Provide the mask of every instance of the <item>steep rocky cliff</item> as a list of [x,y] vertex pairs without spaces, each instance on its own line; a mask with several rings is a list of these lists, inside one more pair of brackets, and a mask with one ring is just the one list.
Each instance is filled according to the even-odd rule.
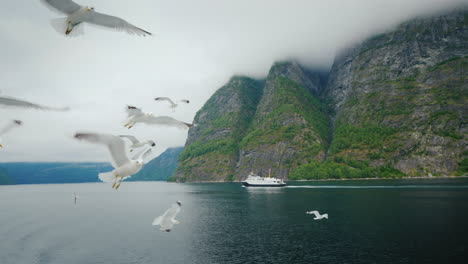
[[467,173],[467,156],[466,127],[468,112],[467,103],[468,85],[466,80],[468,60],[468,13],[466,8],[455,12],[429,17],[415,19],[402,24],[392,31],[375,36],[348,50],[336,58],[329,74],[308,71],[293,62],[276,63],[272,67],[265,81],[260,82],[244,77],[235,77],[217,92],[213,96],[197,114],[194,122],[200,125],[191,129],[175,175],[178,181],[215,181],[240,180],[251,170],[264,175],[271,167],[273,176],[294,179],[419,176],[430,175],[458,175]]
[[179,157],[179,161],[175,176],[178,181],[229,181],[234,179],[236,165],[238,161],[239,143],[244,136],[247,130],[250,125],[262,92],[262,83],[250,78],[237,76],[232,78],[226,85],[221,88],[210,98],[196,115],[194,121],[197,125],[189,130],[188,138],[184,149]]
[[237,179],[244,177],[252,170],[259,174],[264,175],[271,169],[271,176],[285,178],[289,172],[301,164],[316,160],[321,162],[324,158],[328,143],[329,118],[325,106],[316,96],[323,88],[324,76],[318,73],[307,72],[296,63],[277,63],[271,69],[265,83],[262,97],[259,103],[251,126],[247,134],[240,143],[240,156],[236,171]]
[[466,119],[468,112],[466,107],[468,86],[466,79],[468,60],[468,15],[466,10],[427,18],[419,18],[402,24],[394,31],[373,37],[336,60],[332,68],[326,93],[332,102],[331,107],[334,111],[334,135],[329,152],[331,158],[365,161],[371,167],[386,165],[391,166],[409,175],[442,175],[453,174],[457,169],[467,145],[464,136],[467,132]]

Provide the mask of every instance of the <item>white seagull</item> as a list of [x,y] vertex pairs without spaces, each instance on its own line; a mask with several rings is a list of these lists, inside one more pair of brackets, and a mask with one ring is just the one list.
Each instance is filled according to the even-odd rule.
[[317,211],[315,210],[313,211],[309,211],[305,213],[307,214],[311,214],[315,215],[314,221],[315,220],[319,220],[324,218],[328,219],[328,214],[319,215],[321,214]]
[[76,206],[77,200],[79,197],[80,196],[76,195],[75,191],[72,196],[74,199],[74,203]]
[[139,141],[135,136],[129,135],[120,135],[120,137],[125,138],[126,138],[131,141],[132,145],[129,146],[130,152],[133,152],[134,149],[142,147],[146,145],[151,145],[149,146],[153,147],[156,145],[154,141],[152,140],[143,141]]
[[[169,102],[170,106],[170,107],[174,113],[176,107],[179,105],[177,104],[169,98],[167,97],[158,97],[154,99],[157,101],[165,101]],[[190,101],[185,99],[183,99],[179,101],[187,104],[191,103],[190,102]]]
[[43,106],[38,104],[32,103],[24,100],[11,97],[4,96],[0,96],[0,106],[10,107],[27,108],[35,109],[39,110],[60,111],[65,111],[69,110],[69,107],[58,108],[56,107]]
[[77,34],[82,33],[79,28],[84,22],[117,30],[141,36],[151,35],[151,33],[133,25],[118,17],[112,16],[94,11],[94,7],[82,6],[70,0],[41,0],[45,5],[53,10],[67,15],[67,17],[52,20],[51,25],[60,33],[64,33],[68,35],[73,32]]
[[190,128],[195,125],[180,121],[168,116],[154,116],[152,113],[144,112],[139,108],[132,106],[127,106],[126,110],[128,114],[128,118],[125,122],[124,127],[131,128],[137,123],[144,123],[152,125],[159,125],[163,126],[176,127],[182,129]]
[[131,160],[127,155],[124,141],[121,137],[108,134],[86,133],[76,133],[75,138],[93,143],[102,144],[106,146],[111,154],[114,170],[109,172],[99,174],[99,179],[104,182],[113,182],[112,188],[118,189],[123,180],[138,172],[142,167],[145,162],[145,160],[151,152],[151,147],[134,156]]
[[153,226],[158,225],[160,225],[160,229],[161,231],[170,232],[174,224],[179,224],[180,222],[176,220],[175,219],[176,215],[180,212],[181,208],[181,203],[182,202],[178,201],[176,203],[172,205],[169,209],[164,212],[164,214],[155,218],[152,224]]
[[0,148],[3,148],[3,145],[1,144],[2,140],[1,136],[5,134],[11,130],[11,129],[15,127],[20,126],[22,125],[22,121],[18,120],[14,120],[11,122],[1,130],[0,131]]

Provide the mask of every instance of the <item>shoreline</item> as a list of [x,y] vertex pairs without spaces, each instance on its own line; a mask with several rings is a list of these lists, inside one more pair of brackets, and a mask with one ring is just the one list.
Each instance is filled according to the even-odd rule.
[[[326,179],[310,179],[292,180],[288,180],[285,182],[302,182],[323,181],[342,181],[363,180],[396,180],[403,179],[401,180],[422,179],[437,179],[458,178],[468,178],[468,176],[415,176],[411,177],[407,176],[408,177],[392,178],[352,178],[332,179],[334,178]],[[196,181],[192,182],[175,182],[178,183],[190,184],[201,183],[231,183],[229,182],[235,183],[239,183],[242,181]]]
[[287,181],[290,182],[298,182],[319,181],[342,181],[361,180],[396,180],[403,179],[401,180],[421,179],[437,179],[458,178],[468,178],[468,176],[415,176],[411,177],[407,176],[408,177],[392,178],[352,178],[332,179],[311,179],[291,180]]

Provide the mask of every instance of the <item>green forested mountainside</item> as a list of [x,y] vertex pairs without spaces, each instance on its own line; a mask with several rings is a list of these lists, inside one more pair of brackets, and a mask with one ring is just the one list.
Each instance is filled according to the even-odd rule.
[[238,158],[239,146],[238,142],[243,138],[250,124],[257,105],[262,92],[262,83],[250,78],[237,76],[232,78],[226,85],[221,88],[208,100],[200,111],[195,115],[194,123],[198,125],[190,129],[186,145],[179,157],[179,161],[176,173],[176,178],[180,181],[225,181],[234,179],[235,168]]
[[[240,82],[236,93],[226,88],[233,85],[229,83],[215,94],[198,113],[195,122],[201,120],[198,127],[191,129],[185,148],[180,157],[175,178],[180,181],[222,181],[243,179],[251,170],[264,175],[271,169],[272,176],[293,179],[351,178],[416,176],[467,175],[467,122],[468,110],[466,106],[468,91],[467,73],[468,55],[468,13],[466,8],[434,16],[416,18],[400,25],[393,30],[375,36],[337,56],[329,74],[305,69],[294,62],[274,63],[265,81],[260,82],[249,79],[256,85]],[[230,118],[227,109],[234,109],[238,113],[247,106],[249,110],[243,112],[244,123],[237,118]],[[253,99],[247,102],[231,99],[241,97],[243,92]]]

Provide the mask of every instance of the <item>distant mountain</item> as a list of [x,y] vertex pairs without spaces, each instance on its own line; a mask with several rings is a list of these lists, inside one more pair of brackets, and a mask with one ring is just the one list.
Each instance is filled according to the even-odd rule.
[[[0,163],[0,184],[31,184],[54,183],[71,183],[94,182],[99,182],[98,175],[99,173],[113,170],[112,166],[107,163],[27,163],[20,162],[16,163]],[[134,175],[128,180],[135,181],[167,181],[174,171],[177,163],[177,158],[184,147],[170,148],[144,166],[140,172]]]
[[10,184],[31,184],[54,183],[70,183],[93,182],[98,182],[98,173],[113,170],[109,163],[26,163],[20,162],[18,163],[0,163],[0,179],[6,177]]
[[142,169],[138,173],[134,175],[127,180],[134,181],[167,181],[173,174],[177,165],[177,160],[179,155],[183,149],[183,147],[177,147],[175,148],[169,148],[156,158],[144,165]]
[[264,176],[271,167],[272,176],[293,179],[386,177],[437,175],[468,175],[467,139],[468,93],[467,71],[468,61],[468,10],[464,8],[456,11],[434,16],[417,18],[402,24],[392,31],[377,35],[338,56],[329,72],[310,71],[294,62],[275,63],[270,70],[266,80],[254,80],[248,77],[236,76],[216,92],[196,114],[194,122],[200,125],[190,129],[184,150],[180,155],[175,177],[179,181],[223,181],[242,180],[251,170]]

